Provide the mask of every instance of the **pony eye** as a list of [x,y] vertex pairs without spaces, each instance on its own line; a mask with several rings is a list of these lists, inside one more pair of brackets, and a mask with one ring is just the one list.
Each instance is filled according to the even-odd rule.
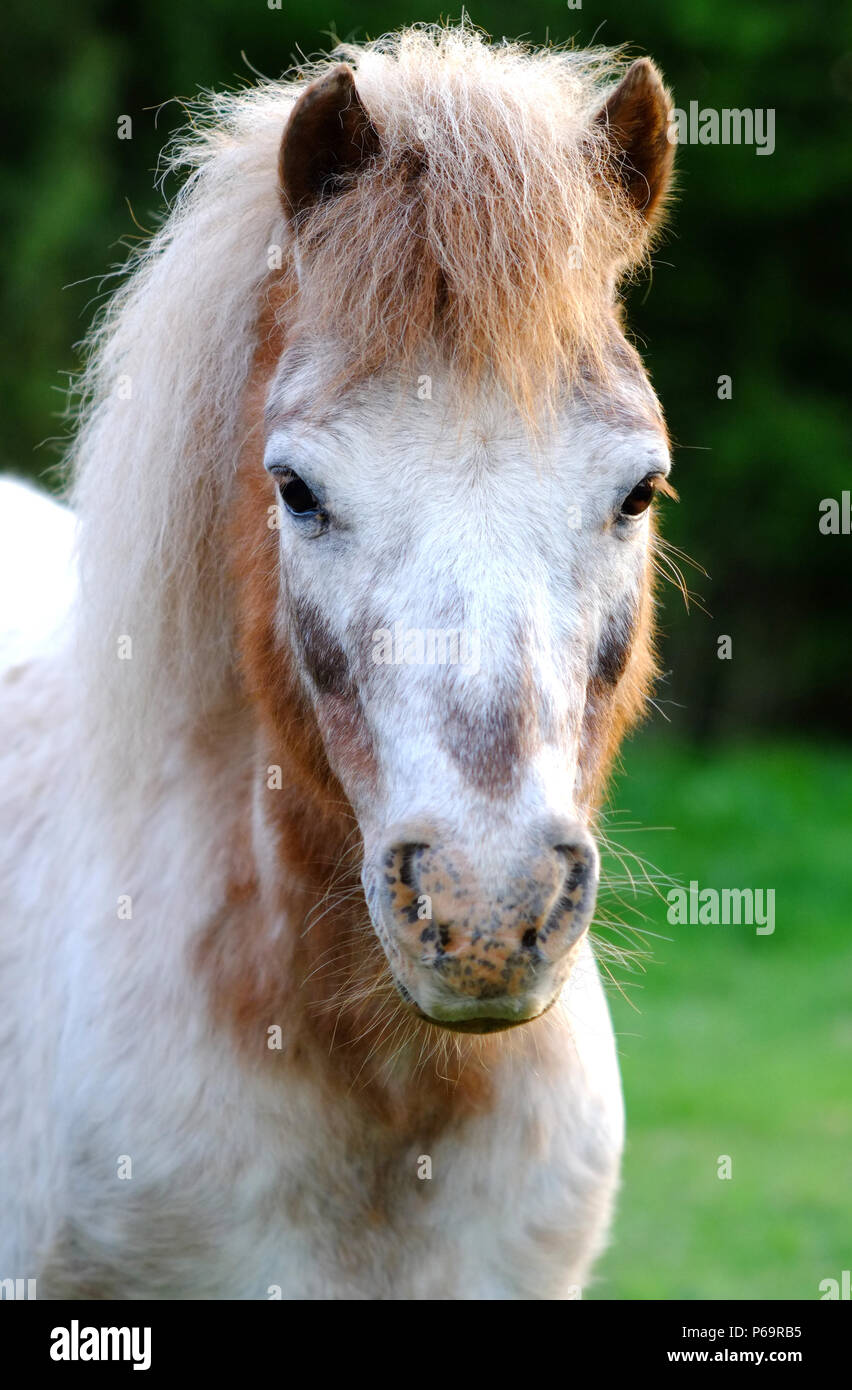
[[315,495],[305,482],[295,473],[290,472],[281,477],[279,484],[279,489],[282,500],[290,512],[295,515],[300,516],[317,513],[320,505]]
[[657,486],[657,478],[650,474],[640,482],[628,495],[624,500],[621,507],[621,515],[632,517],[638,516],[647,510],[655,494]]

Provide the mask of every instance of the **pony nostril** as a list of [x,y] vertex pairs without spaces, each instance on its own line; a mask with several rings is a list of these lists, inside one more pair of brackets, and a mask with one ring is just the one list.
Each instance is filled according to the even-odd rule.
[[538,931],[534,928],[528,928],[523,934],[521,942],[522,948],[527,950],[531,950],[537,946],[538,940]]
[[582,861],[576,861],[570,871],[566,881],[564,891],[571,893],[578,887],[586,875],[587,867]]
[[409,843],[399,847],[398,851],[399,857],[399,876],[402,883],[408,888],[413,890],[415,886],[415,869],[414,862],[416,855],[420,852],[428,849],[430,845],[423,843]]
[[565,844],[555,845],[555,850],[565,858],[568,872],[563,888],[564,893],[572,893],[588,875],[589,869],[589,856],[584,847],[579,845],[575,846]]

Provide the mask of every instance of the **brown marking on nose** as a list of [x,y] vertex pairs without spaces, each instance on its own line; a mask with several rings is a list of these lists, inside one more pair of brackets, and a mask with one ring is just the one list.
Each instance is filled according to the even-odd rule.
[[466,779],[479,790],[492,797],[507,796],[515,789],[523,763],[534,750],[538,733],[534,687],[531,671],[525,666],[523,673],[500,692],[483,701],[481,693],[471,690],[455,689],[450,693],[440,728],[441,742]]

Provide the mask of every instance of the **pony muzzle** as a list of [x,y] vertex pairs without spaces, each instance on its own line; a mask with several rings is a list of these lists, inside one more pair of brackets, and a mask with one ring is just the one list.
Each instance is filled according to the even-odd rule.
[[412,839],[398,832],[365,867],[364,883],[373,923],[386,955],[395,984],[404,1002],[425,1021],[461,1032],[489,1032],[512,1027],[540,1016],[556,1001],[567,978],[576,949],[591,920],[599,881],[599,856],[590,834],[576,822],[551,827],[547,842],[512,874],[501,873],[499,884],[485,884],[484,876],[462,851],[420,833]]

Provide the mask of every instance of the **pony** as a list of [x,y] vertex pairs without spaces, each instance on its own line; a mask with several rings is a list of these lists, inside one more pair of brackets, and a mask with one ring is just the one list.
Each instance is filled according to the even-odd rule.
[[[101,312],[90,339],[70,465],[70,514],[14,483],[4,486],[9,531],[19,534],[7,598],[12,632],[0,700],[2,1230],[0,1276],[34,1278],[41,1298],[562,1299],[579,1297],[609,1231],[623,1140],[623,1106],[612,1026],[590,935],[599,877],[598,810],[619,741],[644,711],[654,671],[654,495],[666,489],[670,450],[659,404],[621,322],[620,285],[647,258],[671,182],[670,97],[650,59],[495,43],[469,27],[416,27],[361,46],[345,45],[284,79],[202,99],[166,166],[186,174],[163,222]],[[28,593],[40,595],[26,645]]]

